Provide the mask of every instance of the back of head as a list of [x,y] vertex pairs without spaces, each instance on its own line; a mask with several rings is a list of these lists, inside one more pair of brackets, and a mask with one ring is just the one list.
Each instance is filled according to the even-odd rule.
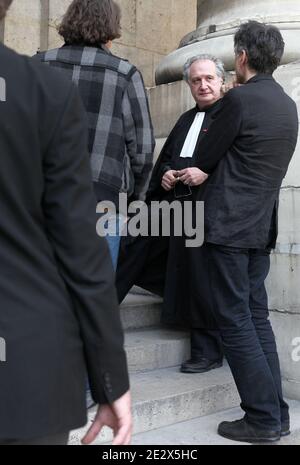
[[12,0],[0,0],[0,20],[2,20],[5,16],[8,9],[12,2]]
[[244,50],[247,54],[248,58],[248,65],[250,69],[258,73],[268,74],[272,74],[279,65],[284,52],[284,41],[278,28],[274,26],[268,25],[254,21],[250,21],[241,25],[234,38],[235,51],[236,55],[240,53]]
[[81,44],[93,46],[99,46],[120,37],[120,30],[121,10],[117,3],[113,0],[73,0],[64,16],[61,24],[58,30],[59,34],[64,38],[66,44],[70,45],[77,44]]

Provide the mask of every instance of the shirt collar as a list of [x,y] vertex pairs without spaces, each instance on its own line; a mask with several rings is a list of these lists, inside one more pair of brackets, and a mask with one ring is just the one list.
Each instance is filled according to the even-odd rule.
[[246,84],[248,84],[264,80],[270,80],[274,81],[273,75],[269,74],[258,73],[246,82]]
[[106,53],[110,55],[112,55],[112,53],[108,47],[104,44],[101,44],[100,46],[96,44],[94,45],[89,44],[89,45],[82,42],[77,42],[79,43],[68,44],[64,43],[64,44],[62,47],[62,48],[67,47],[80,47],[84,48],[88,47],[97,48],[102,50]]

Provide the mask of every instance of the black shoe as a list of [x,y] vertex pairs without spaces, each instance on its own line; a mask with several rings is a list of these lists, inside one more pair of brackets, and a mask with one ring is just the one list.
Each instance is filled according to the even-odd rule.
[[218,434],[225,438],[230,439],[235,441],[251,443],[262,443],[275,442],[280,440],[281,435],[280,431],[275,431],[262,429],[250,424],[243,418],[239,420],[230,422],[225,421],[219,424],[218,430]]
[[281,428],[281,434],[280,432],[281,437],[285,437],[291,434],[290,429],[290,424],[288,423],[282,423]]
[[184,373],[203,373],[222,366],[222,360],[212,361],[207,359],[203,357],[203,358],[198,359],[194,359],[192,358],[188,360],[181,365],[181,372]]

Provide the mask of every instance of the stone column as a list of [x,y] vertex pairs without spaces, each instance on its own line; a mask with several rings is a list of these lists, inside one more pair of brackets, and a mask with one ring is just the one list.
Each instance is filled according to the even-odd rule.
[[232,70],[234,66],[233,55],[233,36],[240,23],[253,19],[278,26],[282,32],[286,45],[283,63],[289,63],[300,58],[300,49],[298,45],[300,41],[300,2],[296,0],[257,0],[253,1],[235,0],[198,0],[198,28],[184,37],[179,48],[162,60],[156,71],[156,84],[163,84],[182,79],[182,68],[187,59],[192,56],[203,53],[209,53],[216,55],[224,61],[227,70]]

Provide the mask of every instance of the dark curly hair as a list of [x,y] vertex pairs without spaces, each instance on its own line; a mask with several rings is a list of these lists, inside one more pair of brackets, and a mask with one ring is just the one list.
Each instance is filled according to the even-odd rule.
[[250,21],[241,25],[234,37],[235,53],[238,54],[244,50],[247,54],[249,67],[254,71],[265,74],[272,74],[279,65],[284,52],[285,44],[279,29],[274,26],[268,25],[254,21]]
[[61,24],[58,29],[59,34],[64,38],[66,44],[70,45],[75,44],[82,44],[95,46],[99,46],[117,38],[121,37],[120,32],[121,28],[120,24],[121,16],[121,11],[119,5],[112,0],[73,0],[64,16]]
[[12,0],[0,0],[0,20],[1,20],[5,17],[7,10],[12,2]]

